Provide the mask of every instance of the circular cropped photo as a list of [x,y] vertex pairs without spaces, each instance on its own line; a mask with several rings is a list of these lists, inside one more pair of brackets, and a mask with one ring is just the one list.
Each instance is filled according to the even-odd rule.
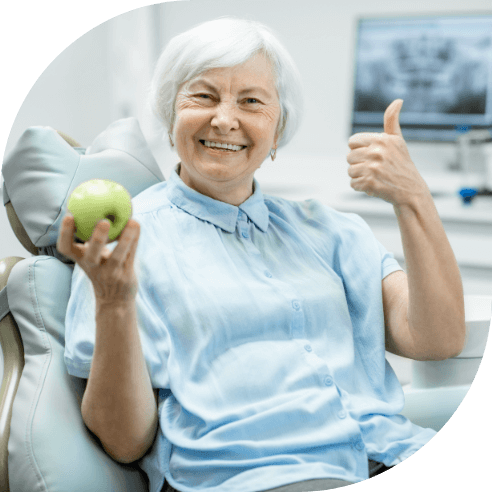
[[[0,342],[3,366],[0,406],[5,464],[0,474],[1,490],[45,490],[160,492],[289,492],[322,491],[353,486],[365,490],[460,488],[480,491],[487,467],[481,448],[489,437],[483,397],[484,361],[492,314],[492,105],[492,83],[486,60],[492,60],[492,11],[451,13],[436,0],[412,15],[396,6],[388,17],[387,2],[334,4],[318,0],[275,0],[259,1],[192,0],[120,7],[67,46],[40,72],[19,107],[6,141],[0,184],[4,207],[0,214]],[[88,11],[97,13],[98,5],[89,1]]]

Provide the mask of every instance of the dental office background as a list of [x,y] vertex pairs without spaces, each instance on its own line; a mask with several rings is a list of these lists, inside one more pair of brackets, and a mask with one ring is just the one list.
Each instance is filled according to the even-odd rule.
[[[353,194],[347,172],[346,156],[353,100],[355,35],[356,22],[359,17],[396,16],[412,14],[475,13],[492,12],[492,0],[429,0],[423,1],[359,0],[335,1],[313,0],[207,0],[173,1],[154,5],[141,0],[124,0],[117,2],[69,2],[46,0],[42,2],[12,2],[0,8],[0,47],[2,55],[0,148],[8,154],[26,128],[36,125],[49,126],[64,132],[86,146],[114,120],[131,116],[137,117],[166,178],[178,161],[147,104],[146,93],[155,63],[163,46],[175,35],[201,22],[226,15],[250,18],[264,23],[275,30],[295,60],[302,75],[305,98],[305,117],[299,132],[288,146],[280,149],[275,163],[266,160],[258,174],[268,193],[290,195],[295,199],[307,198],[322,193],[333,196],[332,204],[336,209],[338,196]],[[412,490],[420,484],[421,490],[445,489],[453,484],[453,490],[485,490],[492,480],[489,476],[491,431],[489,402],[492,350],[488,345],[481,367],[467,396],[450,421],[427,446],[396,469],[368,482],[354,485],[362,490]],[[456,146],[449,143],[428,143],[408,142],[409,151],[422,174],[442,176],[445,183],[449,166],[456,157]],[[7,219],[5,209],[0,207],[0,256],[30,256],[14,236]],[[479,290],[488,283],[478,279],[465,287],[465,294],[491,294]]]

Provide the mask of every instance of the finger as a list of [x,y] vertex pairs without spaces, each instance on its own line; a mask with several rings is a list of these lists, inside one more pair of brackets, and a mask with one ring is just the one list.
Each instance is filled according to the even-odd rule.
[[56,247],[59,252],[67,256],[71,254],[71,249],[70,247],[73,240],[73,234],[75,231],[75,223],[73,218],[70,214],[66,214],[63,218],[61,224],[59,235],[57,241]]
[[381,138],[381,134],[377,133],[371,133],[367,132],[365,133],[358,133],[351,136],[348,141],[348,145],[350,149],[354,149],[362,147],[366,147],[370,145],[376,140]]
[[67,213],[63,218],[60,231],[55,248],[62,254],[73,261],[76,261],[82,258],[83,254],[83,248],[74,242],[75,224],[75,220],[71,214]]
[[350,151],[347,155],[346,159],[348,163],[352,165],[364,162],[366,161],[368,157],[367,149],[366,147],[362,147]]
[[101,255],[102,251],[108,240],[108,233],[110,228],[110,224],[109,220],[105,219],[100,221],[99,221],[94,229],[91,237],[87,243],[87,249],[85,255],[85,261],[90,264],[96,264],[96,265],[100,263]]
[[354,164],[350,166],[347,172],[350,177],[352,178],[356,178],[363,177],[365,174],[366,167],[364,164],[360,163],[361,164]]
[[137,250],[140,233],[140,225],[138,222],[134,221],[136,225],[135,228],[136,229],[133,243],[132,244],[129,253],[127,261],[128,266],[133,266]]
[[125,262],[130,252],[135,241],[138,241],[138,231],[139,227],[138,223],[134,220],[129,220],[119,237],[117,246],[115,248],[111,256],[110,261],[113,263],[117,263],[121,264]]
[[364,192],[370,196],[374,194],[370,191],[370,187],[363,176],[359,176],[352,179],[351,180],[350,185],[355,191]]
[[403,103],[403,99],[396,99],[389,105],[384,114],[384,133],[392,135],[402,135],[402,134],[399,122],[399,117],[400,113]]

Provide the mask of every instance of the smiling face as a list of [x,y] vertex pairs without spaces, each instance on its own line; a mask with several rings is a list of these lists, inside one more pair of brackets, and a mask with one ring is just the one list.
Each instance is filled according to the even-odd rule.
[[[235,67],[213,69],[203,73],[184,85],[178,93],[176,100],[176,122],[173,130],[176,149],[181,160],[180,176],[184,183],[203,194],[228,203],[238,205],[245,201],[252,193],[253,175],[273,148],[276,148],[276,132],[280,116],[280,106],[275,85],[275,79],[270,62],[265,56],[258,54],[242,64]],[[227,148],[219,148],[219,144],[223,146],[228,143]]]

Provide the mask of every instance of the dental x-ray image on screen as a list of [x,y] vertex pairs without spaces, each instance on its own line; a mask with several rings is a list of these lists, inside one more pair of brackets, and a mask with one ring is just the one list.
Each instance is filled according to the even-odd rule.
[[382,128],[383,114],[386,107],[397,97],[404,100],[401,116],[402,130],[406,139],[437,141],[454,140],[458,131],[473,128],[492,128],[492,15],[382,19],[361,19],[358,24],[357,34],[356,65],[352,132],[369,131],[378,131]]

